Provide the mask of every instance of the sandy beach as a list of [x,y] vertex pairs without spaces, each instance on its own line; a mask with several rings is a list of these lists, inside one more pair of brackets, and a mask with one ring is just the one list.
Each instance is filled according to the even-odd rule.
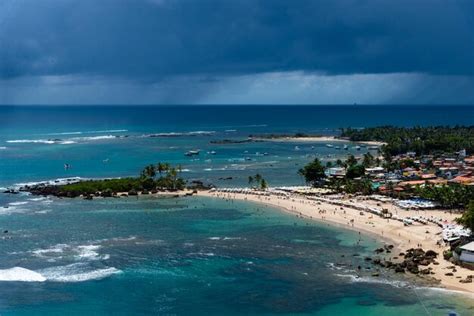
[[[441,228],[433,224],[423,225],[419,223],[407,226],[397,220],[384,219],[366,212],[347,207],[342,207],[327,203],[311,200],[303,196],[286,197],[273,195],[265,196],[249,194],[200,191],[197,195],[218,198],[242,200],[260,203],[279,208],[286,212],[318,221],[358,231],[365,234],[376,235],[383,242],[394,244],[393,256],[398,256],[398,253],[403,252],[410,248],[416,248],[420,247],[425,250],[434,250],[439,254],[437,259],[438,265],[429,264],[433,272],[430,276],[440,281],[440,287],[463,292],[474,297],[474,283],[460,283],[459,280],[464,279],[469,275],[473,275],[474,271],[457,266],[453,276],[446,276],[445,274],[452,271],[453,264],[443,259],[442,254],[447,247],[437,244],[441,237]],[[411,211],[404,210],[391,203],[374,201],[361,198],[357,199],[352,198],[353,202],[363,203],[369,206],[374,206],[378,205],[388,209],[394,214],[399,214],[405,216],[414,216],[419,215],[440,217],[451,223],[457,215],[439,210]],[[391,260],[396,263],[401,260]]]
[[[310,142],[308,143],[315,142],[352,142],[346,139],[343,139],[332,136],[310,136],[306,137],[285,137],[263,138],[254,138],[254,140],[268,141],[279,142]],[[362,141],[360,142],[353,142],[351,143],[365,144],[371,146],[381,146],[385,144],[384,142],[372,141]]]

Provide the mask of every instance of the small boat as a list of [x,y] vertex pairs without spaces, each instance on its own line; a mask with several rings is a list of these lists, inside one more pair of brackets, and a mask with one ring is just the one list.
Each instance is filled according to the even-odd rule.
[[311,149],[314,150],[315,148],[315,146],[311,146]]
[[264,156],[268,156],[270,154],[268,152],[264,152],[263,154]]
[[185,156],[194,156],[199,155],[200,151],[198,150],[191,150],[187,152],[186,151]]
[[344,145],[343,148],[344,150],[348,150],[348,146],[346,145]]
[[340,146],[335,146],[334,148],[338,150],[341,149]]
[[326,144],[326,147],[331,148],[334,146],[331,144]]
[[295,150],[300,150],[299,146],[295,146],[294,149]]
[[252,159],[249,157],[245,157],[246,162],[247,161],[251,161]]
[[216,152],[215,151],[211,151],[207,153],[211,155],[216,155]]
[[355,146],[354,149],[359,150],[362,148],[359,146]]

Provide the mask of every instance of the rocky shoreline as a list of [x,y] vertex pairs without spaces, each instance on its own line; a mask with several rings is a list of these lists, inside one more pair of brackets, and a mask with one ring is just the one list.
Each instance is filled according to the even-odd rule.
[[108,189],[101,191],[92,192],[71,191],[63,190],[65,185],[46,184],[42,183],[34,185],[27,185],[14,189],[8,189],[2,192],[5,194],[18,194],[21,192],[26,192],[36,196],[52,196],[60,198],[77,198],[81,197],[88,200],[92,200],[94,198],[114,198],[132,196],[158,194],[163,194],[180,196],[185,195],[192,195],[198,193],[198,191],[209,190],[213,186],[207,185],[200,181],[191,181],[189,185],[184,190],[178,189],[165,189],[159,188],[149,189],[143,189],[139,190],[133,189],[126,191],[119,191]]

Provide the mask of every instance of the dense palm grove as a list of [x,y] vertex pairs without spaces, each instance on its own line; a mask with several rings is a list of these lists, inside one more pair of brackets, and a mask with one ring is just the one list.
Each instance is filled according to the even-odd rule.
[[110,196],[119,192],[124,192],[130,195],[133,195],[140,191],[142,192],[153,192],[159,190],[180,190],[185,188],[185,181],[179,177],[180,172],[180,167],[173,167],[166,163],[160,163],[154,165],[152,164],[145,167],[142,171],[139,177],[131,178],[107,179],[83,181],[58,187],[57,195],[64,195],[73,197],[80,195],[96,194],[98,191],[103,196]]
[[450,153],[464,149],[469,152],[474,152],[474,126],[464,126],[446,127],[442,126],[432,127],[413,127],[409,128],[403,127],[385,126],[360,129],[353,129],[351,128],[341,129],[341,137],[346,138],[352,141],[379,141],[387,143],[382,148],[383,155],[395,155],[412,151],[418,155]]

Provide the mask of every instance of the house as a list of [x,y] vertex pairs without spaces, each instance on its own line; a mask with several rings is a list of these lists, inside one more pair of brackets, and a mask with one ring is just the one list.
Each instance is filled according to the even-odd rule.
[[460,247],[461,253],[459,260],[463,262],[474,263],[474,241]]
[[329,177],[341,178],[345,177],[346,172],[345,168],[341,167],[331,167],[333,168],[328,168],[325,173]]
[[366,174],[373,177],[378,175],[383,174],[384,170],[384,168],[382,167],[375,167],[371,168],[366,168],[365,171]]
[[474,182],[474,177],[470,176],[461,176],[461,175],[452,179],[451,182],[462,184],[468,185]]

